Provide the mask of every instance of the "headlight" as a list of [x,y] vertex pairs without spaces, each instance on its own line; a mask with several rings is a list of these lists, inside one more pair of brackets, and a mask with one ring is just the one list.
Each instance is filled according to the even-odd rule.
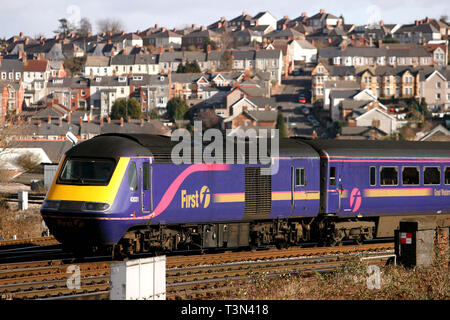
[[58,200],[44,200],[44,201],[41,208],[44,209],[56,210],[59,209],[60,201]]
[[84,211],[105,211],[109,209],[110,207],[111,206],[107,203],[89,202],[84,202],[82,209]]

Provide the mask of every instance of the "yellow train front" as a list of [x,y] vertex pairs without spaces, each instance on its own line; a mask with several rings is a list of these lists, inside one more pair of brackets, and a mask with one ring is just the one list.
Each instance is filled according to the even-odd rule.
[[[60,164],[51,187],[41,208],[41,214],[50,231],[60,243],[72,251],[83,252],[101,247],[110,247],[118,242],[130,227],[139,224],[140,219],[129,219],[142,212],[143,207],[149,205],[141,201],[141,192],[145,192],[146,186],[138,186],[139,182],[148,181],[148,179],[139,179],[138,176],[149,174],[152,158],[151,152],[140,144],[120,135],[101,135],[77,145],[67,151]],[[146,220],[142,218],[144,225]]]

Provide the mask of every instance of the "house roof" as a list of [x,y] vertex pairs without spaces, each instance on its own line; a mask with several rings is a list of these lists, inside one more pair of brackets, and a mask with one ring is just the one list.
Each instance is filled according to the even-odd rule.
[[46,60],[27,60],[24,64],[24,71],[27,72],[45,72],[47,69],[48,65],[48,61]]
[[105,67],[109,66],[110,62],[110,57],[100,56],[87,56],[87,57],[85,65],[87,67]]

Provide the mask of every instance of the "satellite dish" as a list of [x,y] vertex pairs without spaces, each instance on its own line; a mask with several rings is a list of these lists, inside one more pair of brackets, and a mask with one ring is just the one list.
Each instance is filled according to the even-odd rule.
[[66,138],[73,143],[72,144],[72,145],[76,145],[78,141],[78,140],[74,134],[70,131],[69,130],[66,134]]

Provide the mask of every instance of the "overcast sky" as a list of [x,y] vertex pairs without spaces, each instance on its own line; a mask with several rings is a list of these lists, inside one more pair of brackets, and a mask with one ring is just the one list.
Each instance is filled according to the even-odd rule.
[[190,25],[194,23],[198,25],[208,25],[223,16],[229,20],[239,15],[244,11],[253,16],[262,11],[270,11],[278,20],[287,14],[292,20],[305,11],[309,16],[316,14],[321,8],[337,16],[343,14],[346,23],[364,24],[382,19],[386,23],[411,23],[426,16],[433,18],[438,18],[445,14],[450,17],[449,0],[374,0],[370,1],[358,0],[318,0],[312,1],[290,0],[155,0],[44,0],[37,1],[25,0],[1,0],[2,4],[0,12],[0,37],[7,38],[22,32],[32,37],[43,33],[48,38],[54,35],[53,31],[58,28],[58,19],[64,17],[73,21],[85,16],[90,20],[96,33],[96,23],[99,19],[107,17],[119,18],[123,22],[126,31],[143,30],[156,24],[170,28]]

